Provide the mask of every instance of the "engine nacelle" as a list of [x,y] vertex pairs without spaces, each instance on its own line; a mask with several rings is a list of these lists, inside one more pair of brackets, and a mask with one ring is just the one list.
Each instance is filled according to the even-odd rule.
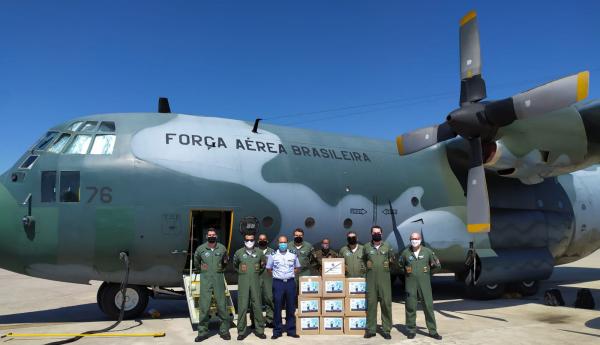
[[497,134],[495,142],[484,147],[486,169],[495,171],[501,176],[521,179],[524,184],[534,184],[542,182],[544,178],[553,177],[570,173],[598,163],[600,155],[599,145],[600,135],[600,102],[591,102],[565,108],[540,117],[518,120],[506,127],[500,129]]

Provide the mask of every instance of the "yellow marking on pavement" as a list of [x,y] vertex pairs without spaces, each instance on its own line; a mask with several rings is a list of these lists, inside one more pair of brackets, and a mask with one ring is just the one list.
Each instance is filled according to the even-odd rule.
[[167,334],[164,331],[159,333],[105,333],[89,334],[67,333],[8,333],[1,337],[163,337]]

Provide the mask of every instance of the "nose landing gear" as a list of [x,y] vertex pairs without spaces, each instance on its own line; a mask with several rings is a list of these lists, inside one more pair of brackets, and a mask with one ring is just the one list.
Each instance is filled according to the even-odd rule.
[[[97,294],[97,302],[99,307],[106,315],[112,319],[118,319],[123,298],[122,292],[120,290],[120,284],[104,282],[100,287]],[[135,318],[141,315],[146,308],[149,300],[149,294],[146,287],[137,285],[128,285],[125,294],[125,310],[124,319],[130,319]]]

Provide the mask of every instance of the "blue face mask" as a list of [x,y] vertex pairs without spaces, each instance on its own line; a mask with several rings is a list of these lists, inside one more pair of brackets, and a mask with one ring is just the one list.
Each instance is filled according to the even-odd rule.
[[278,247],[280,251],[286,251],[287,249],[287,243],[279,243],[279,246]]

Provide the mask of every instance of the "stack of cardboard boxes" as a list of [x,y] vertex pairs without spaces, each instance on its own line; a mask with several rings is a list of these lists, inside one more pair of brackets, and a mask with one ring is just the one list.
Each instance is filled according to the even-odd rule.
[[299,284],[299,292],[297,318],[297,329],[299,334],[355,334],[360,335],[364,334],[366,327],[366,282],[364,278],[345,278],[345,266],[343,257],[334,259],[322,259],[322,276],[310,276],[300,277]]

